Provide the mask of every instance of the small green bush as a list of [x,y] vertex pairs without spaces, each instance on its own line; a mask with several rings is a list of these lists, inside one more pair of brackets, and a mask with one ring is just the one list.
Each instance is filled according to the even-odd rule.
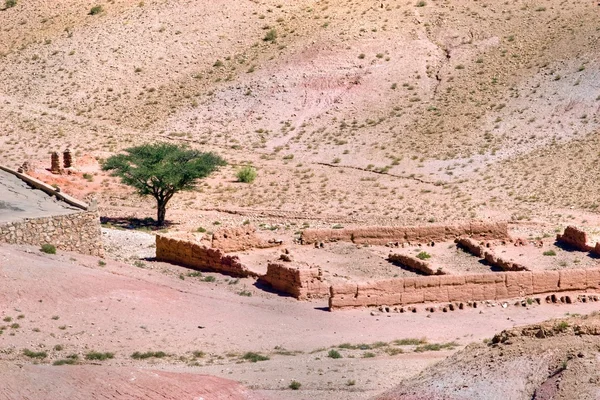
[[416,257],[422,260],[425,260],[431,258],[431,255],[424,251],[422,251],[416,255]]
[[54,361],[53,364],[54,366],[69,365],[73,365],[77,363],[77,359],[72,358],[68,358],[66,359],[62,359]]
[[17,0],[5,0],[5,7],[6,9],[14,7],[17,5]]
[[47,353],[43,351],[41,352],[34,352],[28,349],[24,349],[23,352],[24,355],[31,358],[42,359],[46,358],[47,357]]
[[131,356],[131,358],[139,360],[139,359],[156,358],[163,358],[167,356],[166,352],[160,351],[156,352],[148,351],[149,352],[142,353],[138,352],[134,352]]
[[261,355],[260,353],[250,352],[246,352],[242,357],[242,359],[247,360],[253,362],[263,361],[270,360],[268,356]]
[[290,383],[289,388],[293,390],[297,390],[301,387],[301,383],[297,381],[294,380]]
[[85,357],[88,360],[96,360],[103,361],[107,359],[111,359],[114,358],[114,353],[106,352],[104,353],[92,351],[92,352],[87,353]]
[[331,349],[328,353],[328,357],[335,359],[343,358],[342,357],[342,355],[337,351],[333,349]]
[[274,29],[272,29],[268,31],[263,39],[263,41],[270,42],[275,42],[277,38],[277,31]]
[[236,176],[239,182],[248,183],[252,183],[257,177],[257,173],[254,167],[246,166],[242,168],[237,172]]
[[56,248],[54,245],[50,244],[43,244],[39,250],[47,254],[56,254]]
[[95,15],[99,14],[103,11],[103,7],[101,5],[97,5],[93,7],[92,7],[89,13],[89,15]]
[[556,252],[553,250],[549,250],[542,253],[544,254],[542,255],[547,256],[556,256]]

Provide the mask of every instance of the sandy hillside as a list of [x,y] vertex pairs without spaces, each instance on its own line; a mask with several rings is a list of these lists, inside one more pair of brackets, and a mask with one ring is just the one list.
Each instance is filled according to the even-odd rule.
[[[298,217],[403,223],[491,217],[560,220],[556,206],[596,211],[597,181],[593,145],[597,138],[599,100],[597,6],[594,1],[498,2],[442,1],[373,3],[332,1],[267,2],[115,1],[103,5],[100,14],[90,15],[92,2],[71,0],[55,8],[36,1],[23,1],[0,13],[0,126],[5,163],[15,166],[27,159],[42,161],[39,167],[48,167],[48,150],[72,148],[79,157],[86,155],[101,158],[132,144],[155,140],[170,140],[220,152],[232,165],[202,186],[202,193],[179,197],[171,208],[201,211],[209,207],[249,213],[260,210]],[[75,184],[88,193],[100,191],[105,214],[117,214],[138,203],[99,176],[94,184],[84,180]],[[233,184],[234,169],[241,163],[252,163],[259,168],[259,179],[252,185]]]

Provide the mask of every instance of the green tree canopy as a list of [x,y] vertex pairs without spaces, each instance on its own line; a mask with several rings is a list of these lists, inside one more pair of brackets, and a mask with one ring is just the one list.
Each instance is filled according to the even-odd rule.
[[157,143],[138,146],[125,149],[123,154],[119,154],[109,157],[102,165],[102,169],[106,171],[112,171],[111,175],[119,177],[123,183],[136,189],[137,193],[142,196],[152,195],[157,202],[157,223],[160,227],[164,224],[167,204],[174,194],[180,191],[193,189],[198,179],[206,177],[226,163],[221,157],[212,153],[205,153],[183,146],[164,143]]

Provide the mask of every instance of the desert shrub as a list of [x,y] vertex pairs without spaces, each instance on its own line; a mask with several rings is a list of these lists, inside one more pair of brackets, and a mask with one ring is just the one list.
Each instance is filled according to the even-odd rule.
[[46,358],[47,357],[47,353],[43,351],[41,352],[34,352],[28,349],[24,349],[23,352],[24,355],[31,358],[42,359]]
[[89,15],[95,15],[99,14],[103,11],[103,7],[100,5],[96,5],[90,9]]
[[53,362],[54,367],[55,366],[68,365],[73,365],[77,363],[77,358],[68,358],[66,359],[60,359]]
[[426,344],[426,340],[424,339],[411,338],[408,338],[404,339],[399,339],[392,342],[396,345],[402,346],[413,345],[417,345]]
[[560,321],[555,327],[555,328],[558,332],[562,332],[566,331],[569,326],[569,324],[565,321]]
[[39,250],[47,254],[56,254],[56,248],[54,245],[50,244],[43,244]]
[[107,359],[111,359],[114,358],[114,353],[106,352],[105,353],[93,351],[88,353],[85,355],[86,360],[94,360],[103,361]]
[[431,258],[431,255],[424,251],[422,251],[416,255],[416,257],[422,260],[425,260]]
[[16,6],[17,4],[17,0],[5,0],[5,8],[11,8]]
[[328,357],[335,359],[343,358],[342,357],[342,355],[337,351],[333,349],[331,349],[328,353]]
[[449,342],[447,343],[442,343],[426,344],[421,346],[417,346],[414,351],[417,352],[435,351],[439,351],[445,349],[452,349],[459,345],[455,342]]
[[556,256],[556,252],[553,250],[549,250],[542,253],[544,254],[542,255],[547,256]]
[[242,168],[236,173],[236,176],[239,182],[248,183],[252,183],[257,177],[257,173],[254,167],[246,166]]
[[297,390],[301,387],[301,383],[297,381],[294,380],[290,383],[289,388],[293,390]]
[[269,360],[269,357],[263,355],[259,353],[251,352],[246,352],[242,357],[242,359],[247,360],[253,362],[264,361]]
[[156,358],[163,358],[167,356],[166,352],[161,351],[155,352],[150,351],[143,353],[135,351],[131,356],[131,358],[139,360],[139,359]]
[[271,42],[275,42],[277,38],[277,31],[274,29],[272,29],[268,31],[263,39],[264,41]]

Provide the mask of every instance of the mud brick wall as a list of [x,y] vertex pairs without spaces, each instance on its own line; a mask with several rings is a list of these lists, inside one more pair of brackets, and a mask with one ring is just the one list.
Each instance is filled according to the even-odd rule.
[[257,274],[249,270],[242,264],[237,256],[229,256],[224,254],[221,250],[212,248],[189,241],[171,238],[161,235],[156,235],[156,260],[163,261],[196,269],[203,271],[208,271],[217,272],[232,276],[239,277],[258,276]]
[[408,268],[414,270],[424,273],[426,275],[444,275],[448,273],[443,272],[442,268],[438,268],[434,266],[430,263],[413,256],[400,254],[391,254],[387,257],[389,261],[399,264]]
[[587,244],[587,233],[573,226],[568,226],[562,235],[557,235],[557,241],[572,247],[581,251],[590,251],[594,248]]
[[255,248],[265,248],[277,246],[277,244],[267,242],[259,238],[256,234],[256,227],[249,225],[238,227],[239,228],[226,228],[219,230],[213,234],[212,241],[212,247],[219,249],[226,253],[239,251],[243,251]]
[[275,290],[289,294],[300,300],[312,298],[323,298],[328,297],[330,292],[328,283],[323,280],[321,268],[305,266],[287,265],[280,263],[269,263],[267,267],[267,273],[259,278],[260,281],[269,285]]
[[507,271],[528,271],[529,269],[521,264],[506,260],[496,255],[492,250],[480,245],[477,241],[470,238],[461,238],[457,240],[457,245],[473,255],[484,259],[491,266]]
[[302,241],[305,245],[322,242],[345,241],[360,244],[383,245],[390,243],[424,243],[450,241],[462,236],[466,236],[481,240],[492,240],[509,238],[507,222],[496,222],[490,223],[476,222],[453,225],[438,225],[406,227],[376,227],[329,229],[307,229],[302,232]]
[[329,310],[357,307],[406,305],[418,303],[428,303],[459,302],[508,299],[552,292],[600,289],[600,269],[591,269],[583,270],[569,269],[571,270],[531,272],[533,271],[490,273],[486,274],[430,276],[411,278],[399,278],[361,283],[334,284],[330,287]]
[[104,256],[101,234],[100,222],[98,212],[79,212],[71,214],[56,216],[26,219],[21,221],[15,221],[0,225],[0,242],[12,244],[23,244],[39,246],[43,244],[51,244],[60,250],[77,252],[83,254],[98,256]]

